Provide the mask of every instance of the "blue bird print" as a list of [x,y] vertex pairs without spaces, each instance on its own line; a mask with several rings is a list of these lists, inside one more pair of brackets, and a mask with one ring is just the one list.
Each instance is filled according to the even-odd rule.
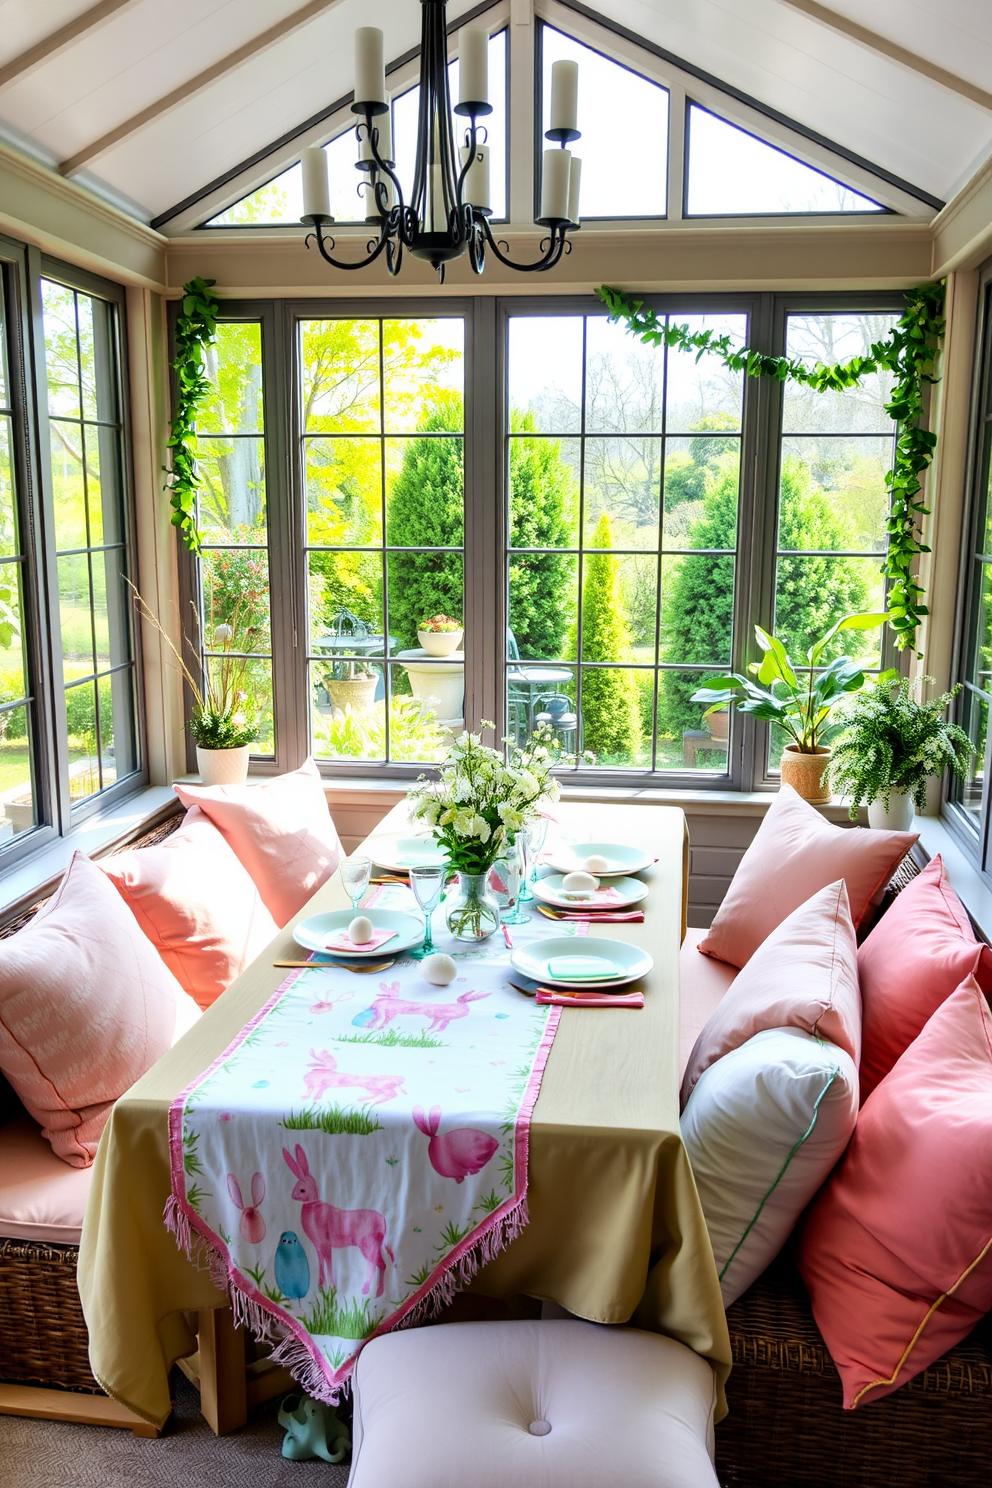
[[286,1231],[281,1234],[275,1254],[274,1263],[276,1282],[284,1297],[297,1300],[305,1297],[311,1286],[309,1260],[296,1232]]
[[370,1005],[359,1013],[351,1020],[353,1026],[360,1027],[368,1026],[372,1021],[374,1017],[374,1008]]

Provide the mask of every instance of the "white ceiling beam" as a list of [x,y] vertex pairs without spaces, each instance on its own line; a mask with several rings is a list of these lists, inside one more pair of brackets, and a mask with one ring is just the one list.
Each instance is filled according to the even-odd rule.
[[339,4],[342,0],[311,0],[306,4],[164,96],[129,118],[60,163],[58,169],[63,176],[71,176],[117,144],[184,102],[216,80],[280,41],[321,14]]
[[137,0],[99,0],[101,1],[5,64],[0,67],[0,87],[5,86],[34,67],[48,60],[76,39],[115,13],[133,4]]
[[874,51],[880,53],[992,112],[992,94],[969,81],[821,4],[814,0],[778,0],[783,4],[806,15]]

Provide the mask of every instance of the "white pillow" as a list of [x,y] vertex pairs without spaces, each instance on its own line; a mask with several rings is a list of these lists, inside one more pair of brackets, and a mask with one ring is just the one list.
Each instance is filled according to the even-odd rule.
[[860,1102],[857,1069],[849,1053],[795,1027],[764,1030],[708,1067],[694,1086],[681,1118],[681,1128],[708,1227],[726,1307],[739,1297],[780,1251],[804,1208],[817,1192],[844,1151],[853,1132]]

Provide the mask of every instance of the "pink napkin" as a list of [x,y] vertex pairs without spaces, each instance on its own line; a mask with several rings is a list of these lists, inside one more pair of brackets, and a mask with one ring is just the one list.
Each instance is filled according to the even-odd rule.
[[373,951],[397,934],[396,930],[381,929],[374,930],[368,941],[360,943],[353,942],[346,931],[335,932],[327,940],[324,950],[329,951],[364,952]]
[[644,912],[637,910],[627,912],[599,912],[595,910],[579,910],[559,908],[558,913],[560,917],[570,920],[586,920],[598,922],[644,922]]
[[540,988],[536,994],[536,1002],[540,1004],[575,1007],[611,1007],[644,1008],[644,993],[636,992],[624,994],[569,992],[550,992]]

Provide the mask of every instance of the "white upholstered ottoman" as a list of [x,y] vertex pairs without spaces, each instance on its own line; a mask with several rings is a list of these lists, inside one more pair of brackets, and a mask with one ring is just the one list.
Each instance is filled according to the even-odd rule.
[[719,1488],[712,1461],[715,1384],[711,1366],[685,1346],[656,1334],[571,1320],[448,1324],[391,1333],[372,1341],[361,1353],[354,1375],[354,1453],[349,1488],[614,1488]]

